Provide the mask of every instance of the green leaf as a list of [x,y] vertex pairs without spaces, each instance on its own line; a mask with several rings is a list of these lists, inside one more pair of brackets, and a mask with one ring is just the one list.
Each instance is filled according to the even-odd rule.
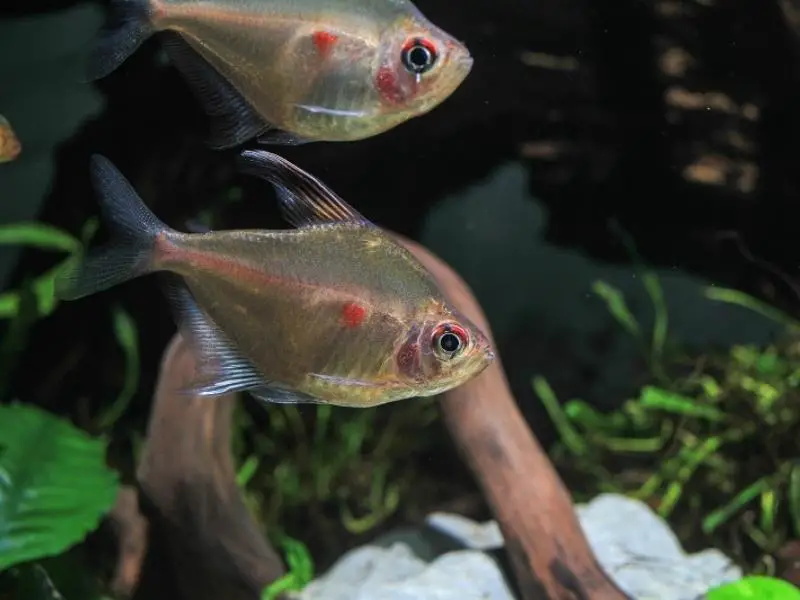
[[715,287],[717,286],[710,286],[705,288],[704,293],[705,297],[711,300],[723,302],[740,306],[748,309],[787,327],[795,330],[800,329],[800,322],[790,317],[783,312],[749,295],[734,289]]
[[284,535],[280,542],[284,551],[289,571],[266,587],[262,593],[261,600],[274,600],[282,593],[288,591],[300,591],[313,579],[314,571],[313,560],[306,546],[301,542]]
[[800,536],[800,464],[796,464],[792,466],[789,478],[787,495],[790,515],[794,529],[794,536]]
[[610,313],[618,322],[623,328],[636,338],[641,338],[641,333],[639,323],[629,309],[625,301],[624,296],[618,289],[601,280],[597,280],[592,285],[592,289],[594,293],[604,300]]
[[535,376],[532,380],[532,384],[534,391],[542,402],[560,436],[561,440],[573,455],[578,456],[584,456],[588,451],[588,444],[571,424],[560,404],[554,392],[545,378],[540,376]]
[[749,576],[735,582],[726,584],[709,590],[707,594],[707,600],[800,600],[800,590],[788,582],[775,578],[764,576]]
[[702,529],[704,533],[710,534],[727,521],[737,512],[754,499],[769,489],[772,484],[770,478],[763,477],[738,493],[730,502],[706,516],[702,522]]
[[81,250],[81,241],[64,230],[42,223],[34,222],[23,222],[0,226],[0,245],[19,245],[39,248],[46,250],[53,250],[71,253]]
[[695,417],[717,422],[722,421],[726,418],[725,413],[714,407],[697,400],[660,388],[652,386],[645,386],[641,392],[638,404],[644,408],[662,410],[669,413],[691,417]]
[[139,352],[138,335],[136,324],[130,315],[119,306],[114,306],[113,311],[113,327],[116,339],[123,351],[125,359],[125,377],[123,386],[114,402],[97,420],[97,424],[100,429],[110,428],[121,416],[125,411],[138,388],[139,380]]
[[103,515],[113,506],[118,490],[118,476],[105,466],[105,443],[92,438],[66,421],[33,406],[15,403],[0,407],[0,571],[16,564],[58,554],[82,540],[86,534],[97,527]]
[[653,363],[653,367],[660,370],[662,358],[667,339],[669,323],[668,312],[661,285],[658,276],[653,273],[645,270],[641,275],[644,286],[653,304],[654,312],[654,319],[651,350],[651,359]]

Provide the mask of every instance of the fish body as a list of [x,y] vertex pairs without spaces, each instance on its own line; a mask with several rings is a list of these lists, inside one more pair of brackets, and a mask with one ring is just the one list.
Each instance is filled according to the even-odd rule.
[[245,169],[275,184],[285,216],[297,229],[182,233],[168,228],[147,210],[130,187],[105,159],[95,158],[95,178],[112,225],[126,234],[100,254],[90,255],[85,263],[58,281],[57,292],[62,299],[76,299],[139,275],[159,271],[169,271],[168,295],[178,314],[179,326],[200,354],[203,376],[193,388],[196,393],[211,395],[244,389],[262,399],[278,402],[321,402],[345,406],[368,407],[406,398],[441,393],[474,377],[490,364],[494,356],[488,340],[478,328],[450,306],[426,269],[402,246],[355,211],[313,177],[273,153],[249,151],[242,154]]
[[21,144],[9,121],[0,114],[0,163],[10,162],[17,158],[21,152]]
[[229,123],[223,127],[215,125],[214,146],[232,146],[257,135],[265,142],[300,143],[311,141],[352,141],[374,136],[433,109],[454,92],[471,70],[472,59],[465,46],[426,18],[410,0],[114,0],[123,15],[123,25],[98,44],[91,75],[98,78],[114,70],[147,36],[164,31],[167,50],[177,67],[184,73],[209,114]]

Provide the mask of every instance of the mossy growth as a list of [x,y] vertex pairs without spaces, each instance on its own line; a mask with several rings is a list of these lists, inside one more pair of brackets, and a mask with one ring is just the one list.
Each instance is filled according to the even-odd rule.
[[592,286],[619,324],[639,341],[649,366],[650,380],[635,398],[629,399],[618,410],[604,414],[577,398],[561,404],[544,378],[535,376],[532,383],[561,435],[550,455],[579,502],[603,492],[623,493],[644,501],[668,521],[687,550],[718,547],[751,574],[775,575],[777,553],[786,542],[800,537],[800,330],[797,323],[739,291],[710,287],[704,291],[707,299],[738,304],[782,321],[787,331],[782,341],[767,346],[737,345],[728,349],[692,354],[667,341],[668,317],[658,278],[650,272],[640,274],[655,307],[654,330],[648,336],[632,314],[620,292],[603,281]]

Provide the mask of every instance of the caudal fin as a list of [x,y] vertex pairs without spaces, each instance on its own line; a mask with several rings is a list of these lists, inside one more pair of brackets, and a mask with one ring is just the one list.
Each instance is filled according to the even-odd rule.
[[90,81],[104,77],[120,66],[154,31],[149,18],[149,0],[111,0],[111,11],[112,23],[104,27],[90,53],[87,69],[87,76]]
[[74,300],[109,288],[152,271],[155,242],[160,234],[173,231],[157,218],[144,204],[131,185],[109,160],[99,155],[93,155],[91,159],[92,180],[99,197],[103,214],[111,232],[111,239],[106,245],[92,250],[81,260],[76,259],[60,273],[56,280],[55,289],[56,297],[63,300]]

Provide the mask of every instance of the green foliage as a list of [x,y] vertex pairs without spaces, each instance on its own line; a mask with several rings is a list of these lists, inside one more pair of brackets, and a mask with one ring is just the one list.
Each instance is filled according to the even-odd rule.
[[[52,313],[57,304],[54,294],[55,279],[59,272],[65,268],[71,260],[77,260],[82,251],[83,242],[64,231],[42,223],[30,222],[32,223],[18,223],[0,226],[0,245],[19,245],[68,254],[67,258],[53,268],[33,279],[27,287],[27,291],[31,291],[36,299],[36,313],[38,317],[44,317]],[[23,311],[22,304],[26,289],[0,293],[0,318],[15,318]],[[83,237],[84,243],[92,236],[97,227],[96,220],[89,220],[84,228]]]
[[592,287],[621,326],[639,341],[648,357],[653,384],[644,386],[637,397],[626,401],[619,410],[603,414],[577,398],[562,405],[543,377],[534,377],[533,386],[559,432],[560,442],[551,454],[579,496],[591,497],[598,492],[625,493],[645,501],[669,520],[684,543],[701,543],[732,548],[738,560],[760,572],[772,572],[774,553],[789,539],[800,536],[800,450],[796,442],[800,424],[800,346],[793,321],[740,292],[713,287],[705,291],[706,297],[747,307],[784,323],[792,334],[788,341],[762,348],[740,344],[726,351],[687,358],[676,351],[665,357],[662,351],[667,341],[665,309],[655,274],[645,279],[656,313],[651,343],[647,343],[643,329],[629,310],[621,293],[602,281]]
[[281,540],[281,544],[289,571],[285,575],[272,582],[262,593],[261,600],[275,600],[281,594],[288,591],[299,591],[312,581],[314,574],[313,560],[307,548],[302,543],[285,535]]
[[248,503],[270,532],[280,536],[286,535],[285,524],[294,516],[302,515],[323,529],[331,511],[337,514],[341,526],[352,535],[362,534],[380,525],[397,510],[402,495],[411,483],[415,458],[427,450],[429,439],[419,437],[419,432],[437,418],[435,401],[417,398],[413,403],[381,407],[367,411],[320,405],[307,410],[293,405],[267,405],[268,425],[262,432],[243,410],[238,413],[241,437],[237,444],[242,461],[238,479],[247,491]]
[[800,590],[787,582],[776,578],[760,576],[751,576],[710,590],[707,595],[707,600],[800,600]]
[[15,403],[0,407],[0,571],[17,564],[59,554],[81,540],[85,535],[97,527],[101,518],[113,505],[118,489],[117,475],[105,467],[105,446],[102,441],[93,439],[67,422],[35,407]]

